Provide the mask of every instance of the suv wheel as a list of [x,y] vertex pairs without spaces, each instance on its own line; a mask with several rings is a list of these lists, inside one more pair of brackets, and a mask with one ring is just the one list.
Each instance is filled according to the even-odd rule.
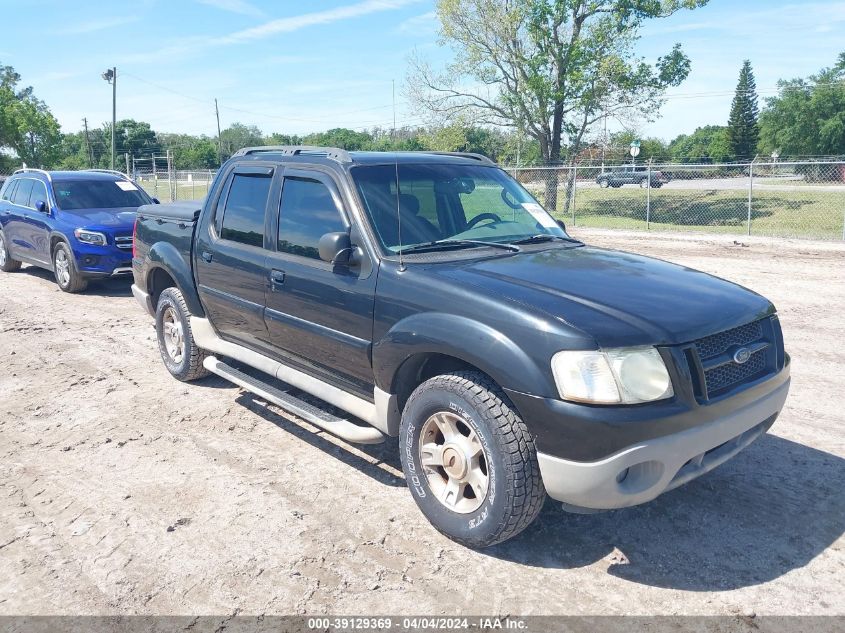
[[415,502],[434,527],[449,538],[470,547],[486,547],[512,538],[531,524],[541,510],[546,494],[540,477],[535,445],[523,421],[512,408],[502,390],[485,376],[477,372],[458,372],[430,378],[414,391],[404,408],[400,430],[400,452],[404,473]]
[[649,183],[647,178],[642,178],[644,179],[641,179],[639,184],[641,188],[648,188],[649,184]]
[[0,229],[0,269],[4,272],[13,272],[21,268],[21,262],[12,258],[7,248],[3,232]]
[[609,186],[609,182],[607,178],[603,178],[599,180],[599,186],[602,188],[606,188]]
[[161,357],[170,374],[181,381],[187,382],[205,377],[210,373],[202,364],[207,354],[197,346],[192,334],[190,323],[190,314],[181,292],[178,288],[170,287],[163,291],[158,301],[155,320],[157,336]]
[[75,259],[68,245],[63,242],[59,242],[55,247],[53,253],[53,267],[55,279],[60,289],[65,292],[72,293],[81,292],[87,288],[88,282],[81,276],[76,267]]

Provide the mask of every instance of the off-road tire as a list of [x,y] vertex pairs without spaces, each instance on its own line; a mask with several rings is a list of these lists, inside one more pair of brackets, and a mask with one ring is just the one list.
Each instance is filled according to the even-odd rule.
[[5,258],[0,266],[0,270],[4,272],[13,272],[19,270],[22,264],[20,261],[13,259],[9,250],[2,230],[0,230],[0,248],[5,255]]
[[[155,323],[160,354],[166,367],[173,377],[183,382],[187,382],[206,377],[211,373],[203,366],[203,362],[208,354],[197,346],[192,333],[190,322],[190,313],[180,290],[175,287],[169,287],[162,292],[157,303],[155,318]],[[163,323],[169,308],[181,325],[184,350],[178,362],[168,353]]]
[[[436,529],[454,541],[472,548],[483,548],[505,541],[517,535],[532,523],[542,509],[546,494],[540,474],[534,442],[526,426],[501,389],[486,375],[473,371],[460,371],[431,378],[417,387],[408,400],[403,412],[400,428],[400,454],[405,477],[414,499],[420,509]],[[489,485],[483,503],[472,513],[458,513],[445,506],[434,494],[422,465],[419,450],[421,432],[427,420],[437,412],[457,413],[480,439],[487,462]]]
[[[88,285],[88,281],[81,275],[76,266],[75,258],[71,249],[65,242],[58,242],[55,246],[52,252],[52,258],[54,274],[55,279],[58,286],[62,291],[69,293],[78,293],[87,289]],[[67,262],[67,277],[63,278],[57,266],[57,260],[62,252]]]

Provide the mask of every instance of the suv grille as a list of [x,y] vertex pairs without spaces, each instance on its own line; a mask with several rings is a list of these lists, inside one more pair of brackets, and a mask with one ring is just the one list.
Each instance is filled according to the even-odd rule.
[[[776,317],[769,317],[694,341],[694,347],[698,362],[693,364],[694,373],[701,374],[697,390],[700,397],[707,399],[723,394],[744,384],[778,371],[783,365],[783,347],[779,324]],[[734,353],[741,348],[745,348],[750,354],[747,361],[739,364],[734,358]]]
[[133,242],[133,238],[130,234],[129,236],[119,236],[115,237],[115,243],[117,247],[121,249],[128,250],[132,248]]

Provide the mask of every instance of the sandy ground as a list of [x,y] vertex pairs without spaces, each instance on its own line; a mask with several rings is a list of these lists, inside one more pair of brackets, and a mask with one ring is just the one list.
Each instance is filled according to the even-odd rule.
[[432,614],[822,614],[845,613],[845,403],[843,397],[845,322],[845,245],[799,242],[694,238],[575,230],[588,242],[649,254],[725,276],[771,297],[778,304],[793,365],[793,389],[783,414],[770,433],[720,469],[643,507],[588,516],[566,514],[549,501],[537,523],[510,543],[477,553],[453,544],[427,525],[405,488],[394,443],[361,450],[319,433],[216,378],[185,386],[171,378],[158,358],[151,321],[137,307],[125,282],[97,285],[81,296],[62,295],[48,273],[28,268],[0,279],[0,614],[258,614],[263,613]]

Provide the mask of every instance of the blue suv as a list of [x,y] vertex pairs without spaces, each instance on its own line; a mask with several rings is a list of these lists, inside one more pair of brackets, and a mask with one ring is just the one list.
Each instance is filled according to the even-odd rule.
[[137,208],[142,205],[157,202],[126,176],[117,171],[95,170],[72,172],[20,169],[8,178],[0,191],[0,271],[9,272],[19,269],[23,262],[53,271],[58,285],[64,292],[80,292],[86,288],[90,280],[132,274],[132,255],[133,231]]

